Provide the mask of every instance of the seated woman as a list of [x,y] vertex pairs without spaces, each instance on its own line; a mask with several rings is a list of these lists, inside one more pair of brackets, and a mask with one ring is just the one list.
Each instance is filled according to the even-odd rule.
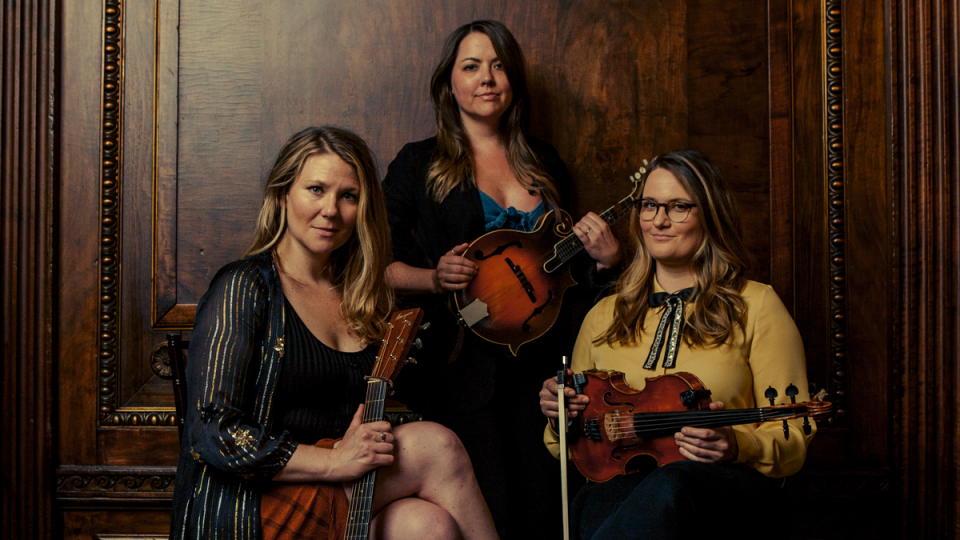
[[[645,378],[682,371],[696,375],[712,393],[711,409],[741,409],[767,405],[764,393],[770,386],[780,391],[779,403],[789,402],[784,390],[791,383],[799,387],[798,401],[809,399],[802,342],[792,318],[772,288],[743,278],[748,253],[743,243],[739,212],[733,195],[717,167],[704,155],[695,151],[679,151],[655,158],[641,187],[642,200],[630,223],[637,253],[616,287],[616,295],[604,299],[588,314],[579,334],[572,360],[573,373],[594,369],[623,371],[627,382],[640,391],[646,386]],[[599,483],[588,483],[574,499],[571,528],[581,539],[690,538],[709,530],[715,535],[717,523],[756,523],[783,478],[801,469],[812,434],[804,435],[801,420],[790,420],[787,440],[780,422],[711,429],[685,427],[673,438],[685,460]],[[551,420],[545,431],[545,442],[555,456],[560,452],[555,423],[558,416],[557,383],[549,378],[540,392],[541,411]],[[583,412],[589,400],[569,387],[564,389],[571,419]],[[673,329],[660,318],[673,319],[672,310],[680,310],[681,328]]]
[[366,374],[370,374],[394,299],[383,277],[388,260],[389,234],[382,192],[371,154],[362,139],[338,128],[309,128],[293,136],[282,149],[269,176],[253,242],[245,257],[220,269],[198,306],[187,368],[188,393],[186,426],[177,471],[171,539],[344,538],[350,482],[377,467],[370,538],[402,539],[496,539],[494,526],[462,445],[454,434],[438,424],[419,422],[393,427],[385,421],[361,423]]

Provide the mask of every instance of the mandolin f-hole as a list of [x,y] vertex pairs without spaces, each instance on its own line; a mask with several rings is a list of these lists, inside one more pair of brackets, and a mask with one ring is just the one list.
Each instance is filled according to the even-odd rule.
[[484,255],[482,251],[478,249],[475,252],[475,258],[482,261],[495,256],[503,253],[510,247],[514,246],[520,249],[524,248],[520,241],[509,242],[509,243],[498,246],[497,249],[488,255]]
[[523,323],[521,328],[524,333],[530,332],[532,327],[528,324],[530,320],[537,316],[541,314],[546,307],[554,298],[554,294],[552,290],[549,290],[547,298],[545,302],[533,310],[530,316],[525,319]]

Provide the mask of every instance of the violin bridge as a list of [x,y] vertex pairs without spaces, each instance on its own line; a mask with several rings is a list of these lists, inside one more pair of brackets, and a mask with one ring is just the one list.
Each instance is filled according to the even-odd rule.
[[487,304],[478,298],[474,300],[460,310],[460,314],[467,327],[471,327],[478,322],[489,315]]
[[604,415],[604,429],[609,442],[615,442],[620,440],[629,438],[636,439],[636,434],[632,422],[632,415],[621,416],[618,409]]

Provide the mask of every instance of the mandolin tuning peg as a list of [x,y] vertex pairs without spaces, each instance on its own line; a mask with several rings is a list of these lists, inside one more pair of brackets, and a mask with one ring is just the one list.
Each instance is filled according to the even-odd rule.
[[809,382],[808,387],[809,392],[811,396],[816,395],[817,392],[819,388],[817,384],[813,382]]
[[803,430],[805,435],[810,435],[812,431],[812,428],[809,420],[809,416],[804,418],[803,426]]
[[771,386],[765,391],[764,395],[770,402],[771,407],[775,404],[775,400],[778,396],[778,391]]
[[422,349],[423,345],[421,340],[420,338],[416,338],[413,343],[413,346],[419,350]]
[[791,403],[796,404],[796,397],[799,393],[799,389],[795,385],[791,383],[785,390],[787,396],[791,398]]
[[429,322],[425,322],[420,326],[420,330],[424,331],[429,329],[431,327],[431,323]]
[[789,440],[789,429],[788,422],[787,420],[783,420],[783,431],[785,440]]
[[416,359],[412,357],[407,357],[405,364],[411,364],[415,365],[418,363]]

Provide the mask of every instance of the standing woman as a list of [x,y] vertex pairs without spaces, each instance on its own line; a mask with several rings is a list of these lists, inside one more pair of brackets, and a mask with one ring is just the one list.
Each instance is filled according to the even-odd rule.
[[[696,375],[712,393],[711,409],[741,409],[767,405],[764,393],[770,387],[780,390],[779,404],[790,402],[783,389],[792,383],[800,389],[797,401],[810,400],[801,338],[792,318],[772,288],[746,279],[743,274],[749,254],[744,246],[738,206],[719,169],[702,153],[687,150],[656,157],[641,187],[642,199],[630,222],[637,254],[617,284],[616,295],[605,298],[590,311],[581,327],[571,366],[575,373],[590,369],[622,371],[629,385],[642,391],[647,378],[682,371]],[[582,539],[693,538],[705,533],[747,537],[771,511],[767,509],[783,478],[800,470],[814,431],[805,436],[801,420],[789,420],[790,439],[785,439],[780,421],[713,429],[685,427],[674,438],[686,460],[585,486],[573,502],[572,530]],[[542,411],[551,421],[544,433],[546,445],[558,456],[559,446],[555,423],[558,416],[557,383],[549,378],[540,393]],[[566,388],[571,418],[583,411],[589,399]],[[682,326],[674,329],[660,319],[673,320],[673,309],[680,309]]]
[[[477,272],[477,266],[461,256],[469,243],[487,232],[505,228],[529,232],[544,213],[563,206],[571,179],[554,147],[526,135],[530,111],[523,53],[508,28],[496,21],[477,21],[460,27],[449,36],[430,83],[437,121],[437,136],[405,145],[389,167],[385,183],[395,262],[388,267],[387,282],[401,294],[418,296],[407,301],[425,307],[443,304],[452,292],[466,288]],[[438,366],[415,381],[418,389],[404,397],[408,403],[458,433],[472,458],[480,484],[502,535],[512,538],[549,537],[542,527],[554,528],[559,522],[559,471],[541,446],[542,417],[530,396],[538,390],[544,377],[558,368],[561,354],[569,354],[573,336],[570,291],[555,327],[541,338],[520,348],[519,358],[506,358],[505,347],[489,344],[467,331],[456,362]],[[590,212],[573,229],[588,253],[574,262],[574,275],[581,284],[594,285],[619,265],[620,249],[606,222]]]
[[171,539],[344,538],[350,482],[377,467],[371,539],[491,539],[497,536],[464,450],[454,434],[437,424],[418,422],[393,428],[386,422],[361,423],[366,376],[370,373],[394,300],[384,281],[389,236],[381,188],[371,154],[360,137],[334,127],[309,128],[293,136],[282,149],[268,179],[254,241],[243,259],[221,268],[198,306],[187,368],[187,415],[176,478]]

